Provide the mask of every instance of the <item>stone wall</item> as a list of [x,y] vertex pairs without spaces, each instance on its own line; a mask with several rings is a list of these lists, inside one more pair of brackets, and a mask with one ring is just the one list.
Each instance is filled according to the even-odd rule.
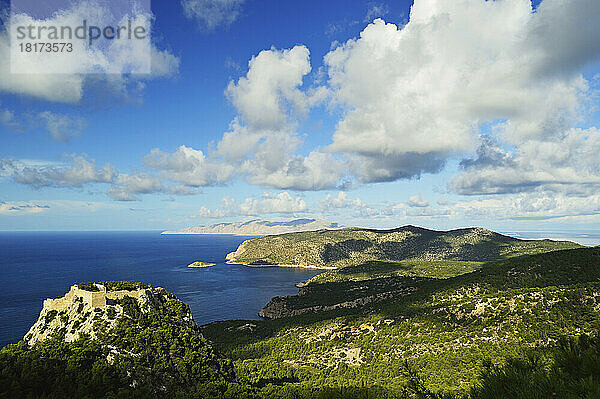
[[46,299],[44,302],[44,308],[51,310],[55,310],[59,312],[66,309],[78,297],[82,297],[84,302],[94,308],[100,308],[105,307],[107,298],[111,300],[121,299],[127,296],[132,297],[138,301],[143,290],[127,291],[128,290],[112,291],[101,291],[93,292],[80,289],[75,285],[73,285],[68,293],[63,297],[54,299]]

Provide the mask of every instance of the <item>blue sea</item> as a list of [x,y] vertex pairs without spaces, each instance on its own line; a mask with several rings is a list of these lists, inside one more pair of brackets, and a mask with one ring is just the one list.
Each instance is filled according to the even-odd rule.
[[[89,281],[114,280],[128,280],[139,281],[162,287],[174,293],[191,308],[194,318],[199,325],[219,320],[238,319],[258,319],[257,313],[273,296],[297,294],[296,283],[307,280],[320,272],[316,270],[278,267],[254,268],[224,263],[226,254],[236,249],[240,243],[249,237],[215,235],[162,235],[156,232],[0,232],[0,347],[20,340],[38,317],[44,299],[63,296],[74,283]],[[217,263],[214,267],[195,269],[186,268],[192,261],[202,261]]]

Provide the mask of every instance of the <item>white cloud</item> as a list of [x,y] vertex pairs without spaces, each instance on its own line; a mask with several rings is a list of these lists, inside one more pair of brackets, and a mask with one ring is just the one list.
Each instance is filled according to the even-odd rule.
[[186,17],[197,21],[200,26],[210,31],[214,30],[218,27],[222,26],[227,27],[233,23],[240,15],[242,10],[242,6],[245,0],[180,0]]
[[306,202],[301,198],[293,197],[287,192],[282,192],[277,194],[269,193],[264,193],[262,199],[250,198],[246,198],[243,203],[238,204],[234,199],[228,197],[224,197],[220,207],[216,209],[210,209],[203,206],[200,211],[193,217],[216,218],[245,215],[246,216],[251,216],[269,214],[291,214],[305,212],[308,208]]
[[[11,61],[8,32],[4,28],[0,33],[0,92],[6,92],[53,102],[72,103],[79,103],[84,95],[84,87],[90,83],[90,87],[99,83],[110,87],[111,91],[119,93],[113,89],[118,86],[126,97],[129,85],[135,91],[143,80],[163,76],[171,76],[177,73],[179,66],[179,59],[167,51],[158,49],[151,43],[149,55],[142,47],[142,40],[132,41],[114,40],[104,53],[96,48],[85,49],[83,41],[73,41],[74,46],[79,46],[77,56],[66,55],[50,59],[40,52],[38,60],[34,60],[36,64],[41,63],[51,70],[61,71],[61,73],[11,73]],[[70,9],[55,13],[52,17],[44,20],[37,20],[23,13],[16,17],[24,27],[31,24],[49,26],[80,26],[83,20],[93,19],[98,25],[109,25],[113,22],[111,10],[94,2],[81,1],[73,4]],[[148,14],[138,14],[134,22],[148,26],[153,16]],[[143,61],[152,67],[150,74],[138,73],[144,71],[135,67]],[[111,74],[101,78],[97,75],[87,75],[80,72],[92,70],[97,73]],[[28,70],[20,66],[19,69]],[[36,54],[30,54],[33,58]]]
[[411,207],[417,207],[421,208],[430,206],[429,205],[429,201],[426,200],[422,198],[421,194],[419,192],[419,194],[411,196],[408,199],[408,205]]
[[[528,0],[466,1],[421,0],[412,5],[409,23],[402,27],[376,20],[365,28],[359,37],[340,45],[325,56],[328,86],[310,90],[303,87],[303,79],[311,70],[308,48],[300,45],[288,50],[269,49],[261,52],[250,61],[247,75],[230,84],[226,92],[239,114],[218,144],[215,154],[248,178],[249,183],[277,189],[318,190],[345,187],[354,176],[360,183],[386,182],[440,172],[448,159],[474,150],[482,125],[492,123],[494,136],[520,153],[527,154],[541,143],[560,143],[577,120],[591,89],[580,73],[582,66],[598,57],[600,49],[595,36],[600,9],[597,2],[586,0],[576,9],[563,0],[545,0],[534,13]],[[344,110],[333,135],[333,143],[324,150],[314,149],[305,156],[296,154],[304,142],[296,133],[299,117],[325,97]],[[461,183],[458,177],[451,183],[455,190],[468,190],[469,183]],[[593,178],[594,163],[578,164]],[[571,61],[557,63],[557,54],[569,55]],[[372,2],[371,13],[385,13],[384,9]],[[540,163],[559,160],[543,156]],[[566,27],[585,26],[575,33]]]
[[480,1],[417,0],[411,9],[409,22],[401,28],[378,19],[365,28],[358,39],[352,39],[327,54],[325,60],[335,101],[346,111],[336,128],[330,150],[348,154],[353,164],[353,172],[361,182],[389,181],[417,176],[424,172],[439,172],[447,158],[473,150],[482,123],[504,120],[495,133],[508,143],[516,146],[533,139],[543,140],[560,135],[574,124],[589,86],[580,73],[582,67],[600,54],[599,34],[600,2],[585,0],[575,5],[565,0],[544,0],[534,13],[528,0]]
[[107,193],[113,199],[120,201],[130,201],[137,200],[136,194],[145,194],[157,192],[162,190],[163,186],[159,178],[155,176],[144,173],[139,173],[134,175],[124,174],[119,174],[115,182],[117,185],[109,189]]
[[338,187],[347,167],[344,162],[318,150],[313,150],[306,156],[297,155],[297,150],[303,143],[296,133],[297,119],[305,114],[308,109],[324,99],[327,94],[323,87],[312,90],[301,90],[303,79],[311,70],[308,49],[304,46],[296,46],[291,49],[283,50],[272,49],[262,51],[250,61],[247,76],[239,78],[238,83],[230,82],[226,93],[239,113],[239,119],[234,120],[231,126],[231,131],[226,133],[218,144],[217,153],[230,161],[239,161],[239,172],[247,175],[250,182],[265,187],[280,189],[309,190],[319,190]]
[[137,173],[135,174],[119,174],[116,179],[113,186],[106,193],[113,199],[119,201],[134,201],[139,200],[138,194],[146,194],[161,193],[175,195],[190,195],[197,192],[183,186],[178,186],[166,185],[156,176],[145,173]]
[[252,151],[256,146],[265,137],[265,132],[255,131],[241,124],[237,118],[232,121],[230,125],[230,131],[225,132],[223,136],[217,145],[216,155],[222,157],[228,161],[233,162],[239,161],[247,157],[248,153]]
[[292,213],[303,212],[307,210],[307,203],[301,198],[294,198],[287,192],[283,192],[276,194],[265,193],[262,199],[246,198],[243,204],[239,204],[240,214],[245,215],[256,215],[276,213]]
[[149,154],[144,157],[144,163],[150,168],[160,171],[162,177],[174,181],[193,187],[208,186],[224,183],[230,179],[234,170],[233,166],[227,164],[216,160],[208,159],[202,151],[198,150],[182,145],[173,153],[168,153],[164,152],[159,149],[153,149]]
[[162,172],[163,177],[191,186],[204,186],[226,182],[236,176],[244,176],[249,182],[263,187],[287,190],[317,190],[335,188],[344,184],[341,180],[348,170],[345,162],[328,153],[313,149],[307,156],[298,155],[297,150],[304,144],[296,132],[298,120],[310,107],[324,99],[327,90],[320,88],[304,92],[300,89],[303,77],[311,71],[308,49],[302,45],[286,50],[271,49],[262,51],[250,61],[247,75],[229,84],[226,93],[239,114],[232,122],[228,131],[217,144],[215,150],[207,154],[184,146],[171,155],[155,149],[146,159],[147,165]]
[[12,160],[4,159],[0,160],[0,177],[12,177],[16,182],[36,188],[52,187],[80,188],[86,185],[95,183],[110,184],[106,194],[115,201],[134,201],[139,200],[139,194],[193,195],[199,191],[184,185],[166,184],[157,176],[148,173],[140,172],[131,174],[119,173],[112,165],[108,163],[101,167],[97,167],[95,161],[88,159],[86,155],[69,155],[66,164],[49,163],[40,161]]
[[254,129],[278,130],[285,127],[288,118],[287,111],[291,110],[303,113],[306,109],[309,101],[306,95],[299,88],[302,84],[302,78],[311,71],[308,49],[304,46],[296,46],[291,49],[283,50],[263,50],[249,61],[249,70],[246,76],[239,79],[237,83],[231,81],[226,91],[227,95],[240,114],[242,120]]
[[341,191],[335,196],[329,194],[323,199],[319,203],[321,211],[328,214],[350,216],[356,218],[376,218],[405,217],[407,204],[402,203],[379,205],[369,205],[359,198],[351,198],[345,191]]
[[324,199],[320,201],[321,210],[326,211],[349,208],[362,208],[366,206],[360,198],[351,199],[345,191],[340,191],[335,197],[328,193]]
[[203,205],[195,215],[191,216],[193,218],[221,218],[235,215],[234,213],[228,209],[219,208],[217,209],[210,209],[204,206]]
[[286,149],[272,145],[258,150],[254,159],[246,161],[242,166],[242,170],[250,174],[249,181],[260,186],[282,189],[305,190],[315,191],[326,189],[337,188],[344,185],[340,180],[347,168],[345,163],[335,158],[330,154],[314,151],[305,157],[286,154]]
[[600,131],[596,128],[584,129],[570,129],[561,136],[547,140],[530,140],[522,143],[512,152],[503,150],[496,141],[484,135],[476,158],[463,160],[462,165],[465,170],[451,179],[448,185],[450,189],[460,194],[496,194],[522,192],[542,189],[557,191],[598,191],[600,186]]
[[57,165],[53,164],[43,165],[30,165],[18,161],[2,160],[6,174],[11,176],[19,183],[37,188],[46,187],[80,187],[89,183],[111,183],[116,175],[116,171],[113,166],[108,163],[98,169],[94,160],[89,159],[84,155],[72,155],[68,157],[69,165]]
[[321,211],[329,214],[360,219],[384,219],[389,226],[390,221],[398,225],[405,223],[427,223],[431,221],[435,223],[449,223],[453,226],[460,224],[483,224],[487,225],[508,220],[535,220],[539,221],[556,220],[576,220],[578,217],[580,222],[590,223],[594,220],[600,220],[600,194],[596,193],[581,195],[548,191],[538,191],[528,193],[502,194],[491,197],[476,198],[451,202],[443,200],[431,205],[417,196],[407,203],[369,204],[357,198],[351,199],[345,194],[338,193],[335,197],[330,194],[320,202]]
[[10,69],[10,40],[7,32],[0,30],[0,91],[12,93],[24,96],[29,96],[55,102],[77,103],[83,96],[83,91],[84,75],[62,74],[47,75],[43,74],[11,74]]

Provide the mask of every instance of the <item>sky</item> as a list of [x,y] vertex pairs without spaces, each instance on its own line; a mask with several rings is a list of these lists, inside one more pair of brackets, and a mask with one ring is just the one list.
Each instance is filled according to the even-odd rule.
[[[130,73],[122,57],[108,58],[100,73],[11,73],[7,15],[11,5],[0,0],[0,54],[0,230],[159,230],[254,219],[318,218],[346,225],[385,228],[411,224],[437,229],[479,226],[499,231],[599,231],[600,222],[600,3],[596,0],[494,0],[339,1],[221,0],[154,0],[151,4],[151,73]],[[85,1],[81,7],[47,19],[74,18],[102,11],[103,1]],[[91,60],[74,56],[63,65],[66,70]]]

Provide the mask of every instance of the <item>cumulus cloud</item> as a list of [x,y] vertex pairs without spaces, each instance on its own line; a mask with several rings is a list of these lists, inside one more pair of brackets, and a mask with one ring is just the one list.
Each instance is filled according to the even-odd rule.
[[485,197],[452,201],[439,201],[435,204],[430,204],[416,196],[405,203],[371,204],[356,198],[352,199],[345,194],[339,194],[335,197],[330,194],[319,203],[322,211],[331,214],[340,214],[346,217],[374,219],[379,218],[399,224],[406,223],[449,222],[453,225],[464,223],[481,223],[488,224],[496,221],[515,220],[536,220],[540,221],[549,220],[584,218],[589,224],[594,216],[600,221],[600,196],[597,192],[580,195],[550,191],[537,191],[528,193],[499,194],[493,197]]
[[437,173],[441,171],[446,164],[446,160],[444,156],[440,154],[420,154],[412,152],[411,153],[374,156],[368,156],[351,154],[347,155],[348,161],[348,165],[354,176],[362,183],[392,182],[401,179],[418,178],[424,173]]
[[262,199],[247,198],[239,207],[241,215],[255,215],[277,213],[292,213],[303,212],[307,210],[307,203],[301,198],[294,198],[287,192],[281,192],[283,193],[273,194],[265,193]]
[[[563,181],[568,168],[554,172],[550,179],[537,171],[544,162],[562,162],[567,166],[572,159],[561,161],[550,156],[552,145],[574,144],[572,129],[590,93],[589,84],[581,74],[581,68],[599,57],[600,49],[597,39],[599,5],[594,0],[585,0],[576,8],[564,0],[544,0],[535,12],[528,0],[504,0],[499,2],[423,0],[412,5],[409,22],[401,27],[377,19],[361,32],[360,37],[339,45],[325,56],[326,86],[311,90],[303,86],[303,79],[311,72],[310,53],[304,45],[285,50],[264,50],[250,60],[247,75],[229,83],[226,94],[239,114],[218,144],[214,154],[254,184],[270,188],[304,190],[320,190],[347,187],[354,179],[361,183],[385,182],[419,177],[424,173],[439,173],[449,159],[475,150],[482,126],[492,124],[490,143],[480,146],[475,157],[463,160],[464,173],[451,182],[450,189],[462,193],[488,193],[517,192],[519,187]],[[331,145],[299,156],[298,152],[304,142],[296,133],[299,118],[325,98],[343,111],[334,131]],[[517,169],[506,175],[496,168],[494,173],[491,166],[517,165],[528,171],[524,177],[517,177]],[[586,181],[593,182],[595,164],[587,158],[576,165],[587,171]],[[501,189],[509,183],[485,183],[495,177],[515,180],[513,189]],[[369,17],[386,13],[378,4],[370,3]],[[535,165],[526,163],[527,158],[545,148],[547,155],[535,154],[539,159]],[[586,138],[593,145],[594,132],[589,132]],[[515,149],[513,155],[506,153],[502,147]]]
[[463,195],[516,193],[543,189],[547,191],[597,191],[600,186],[600,130],[595,128],[585,129],[576,129],[572,128],[559,137],[544,141],[534,140],[524,142],[512,151],[503,150],[497,141],[487,136],[483,137],[475,158],[464,159],[461,164],[464,170],[449,181],[449,189]]
[[366,206],[360,198],[351,199],[346,192],[340,190],[335,198],[332,194],[328,194],[324,199],[320,201],[321,210],[326,211],[349,208],[362,208]]
[[298,89],[302,84],[302,78],[311,71],[309,59],[309,50],[304,46],[296,46],[291,49],[279,50],[274,49],[262,51],[249,61],[249,70],[246,76],[239,78],[237,83],[231,81],[226,91],[227,96],[238,111],[243,121],[253,128],[258,129],[278,130],[284,127],[287,121],[287,109],[302,113],[307,109],[308,99],[304,92]]
[[44,99],[45,100],[55,102],[76,103],[80,101],[83,95],[84,75],[66,74],[55,74],[51,75],[41,74],[11,74],[10,69],[10,42],[8,32],[0,30],[0,92],[4,92]]
[[311,70],[308,50],[304,45],[283,50],[272,49],[262,51],[250,60],[248,74],[235,82],[231,81],[225,93],[239,113],[239,119],[234,120],[231,126],[231,131],[226,133],[218,144],[216,153],[231,161],[239,161],[239,171],[247,175],[250,182],[265,187],[280,189],[309,190],[319,190],[338,187],[347,168],[344,162],[327,153],[315,149],[306,156],[297,155],[297,151],[303,142],[296,133],[297,118],[305,114],[310,108],[324,99],[327,94],[325,89],[301,90],[303,79]]
[[183,184],[171,184],[164,181],[158,176],[149,173],[139,172],[130,174],[120,173],[109,163],[101,167],[97,166],[95,161],[84,155],[68,155],[65,163],[52,163],[34,160],[22,160],[0,159],[0,178],[11,178],[18,183],[38,189],[48,187],[80,188],[87,185],[97,183],[110,185],[106,194],[112,199],[118,201],[135,201],[140,199],[139,194],[191,195],[199,193],[197,189]]
[[421,194],[419,192],[419,194],[411,196],[408,199],[408,205],[411,207],[417,207],[421,208],[430,206],[429,205],[429,201],[426,200],[422,198]]
[[234,171],[234,167],[226,163],[208,159],[202,151],[198,150],[182,145],[175,152],[171,153],[164,152],[159,149],[153,149],[149,154],[144,157],[144,162],[147,167],[160,171],[162,177],[192,187],[209,186],[223,183],[229,180]]
[[319,202],[320,210],[325,213],[336,215],[342,215],[346,216],[350,215],[356,218],[386,218],[406,215],[406,204],[402,203],[379,205],[374,205],[368,204],[359,198],[351,198],[345,191],[341,191],[335,196],[329,194]]
[[[86,48],[82,41],[71,41],[77,50],[78,57],[54,57],[50,59],[42,53],[28,55],[28,60],[22,61],[45,66],[46,70],[59,71],[61,73],[47,73],[11,74],[10,38],[4,23],[4,29],[0,29],[0,92],[6,92],[53,102],[78,103],[84,97],[84,87],[100,84],[112,86],[111,91],[116,87],[120,87],[125,96],[130,86],[136,91],[141,81],[162,76],[171,76],[177,73],[179,66],[179,59],[167,51],[158,49],[150,43],[150,54],[143,47],[143,40],[123,42],[115,40],[103,51],[98,48]],[[83,20],[94,19],[98,25],[110,25],[114,23],[112,12],[108,7],[97,2],[84,1],[72,4],[71,8],[54,13],[51,17],[39,21],[28,14],[18,14],[13,16],[19,25],[27,26],[33,24],[40,26],[79,26]],[[149,27],[153,15],[140,13],[134,23]],[[17,65],[19,70],[28,70],[28,65]],[[31,61],[36,55],[39,59]],[[92,71],[96,74],[84,74]],[[151,67],[147,74],[147,66]],[[100,77],[98,73],[107,75]]]
[[5,175],[12,176],[16,182],[36,188],[49,187],[81,187],[86,184],[91,183],[111,183],[116,175],[116,171],[114,167],[108,163],[101,167],[97,167],[95,161],[89,159],[84,155],[72,155],[68,157],[69,165],[59,165],[53,164],[41,165],[29,164],[14,160],[2,160],[1,167]]
[[113,186],[106,192],[110,197],[117,201],[135,201],[139,200],[138,194],[146,194],[161,193],[175,195],[189,195],[197,193],[195,191],[180,185],[178,186],[166,185],[156,176],[145,173],[137,173],[135,174],[119,174],[116,179]]
[[304,142],[296,132],[299,118],[311,107],[325,98],[326,89],[302,90],[303,77],[311,71],[308,48],[297,45],[291,49],[278,50],[274,48],[262,51],[249,62],[247,75],[229,83],[226,94],[238,112],[229,129],[217,144],[215,150],[205,153],[199,150],[183,146],[173,153],[166,153],[158,149],[153,150],[145,159],[147,166],[160,171],[163,177],[190,186],[198,187],[224,183],[238,176],[244,177],[251,183],[262,187],[286,190],[318,190],[342,187],[347,184],[344,180],[348,168],[345,161],[331,154],[316,149],[300,156],[297,152]]
[[[377,19],[363,30],[359,37],[336,46],[325,56],[326,86],[308,88],[303,82],[311,72],[310,53],[306,46],[261,51],[249,61],[247,74],[230,82],[225,92],[237,114],[215,148],[204,151],[183,145],[171,153],[155,148],[144,159],[144,164],[159,175],[112,173],[111,178],[100,177],[95,181],[112,183],[109,196],[128,201],[142,194],[225,184],[240,176],[255,185],[282,190],[343,190],[357,182],[366,184],[416,178],[425,173],[439,173],[449,160],[469,154],[461,163],[461,172],[450,181],[449,189],[460,194],[500,195],[526,192],[536,196],[553,191],[574,199],[598,189],[600,170],[596,154],[600,152],[600,135],[596,128],[575,129],[593,91],[581,72],[584,66],[599,58],[600,2],[583,0],[576,7],[566,0],[544,0],[534,13],[528,0],[476,1],[421,0],[414,3],[407,24],[400,27]],[[305,139],[298,131],[306,112],[326,99],[341,113],[329,147],[304,149]],[[327,210],[335,210],[337,203],[364,213],[427,216],[452,215],[451,204],[431,205],[419,196],[410,197],[408,203],[379,208],[355,205],[343,193],[325,200]],[[207,27],[227,24],[242,2],[183,0],[187,15],[198,19],[202,9],[229,10],[229,14],[203,14],[216,24],[201,20]],[[258,204],[229,202],[217,210],[203,209],[207,215],[251,214]],[[62,174],[34,168],[33,178],[21,178],[33,185],[61,185]],[[168,75],[178,61],[172,54],[154,50],[160,75]],[[72,102],[82,98],[75,88],[83,86],[62,81],[60,97]],[[61,138],[66,122],[51,124]],[[3,112],[0,118],[6,124],[14,120],[14,114]],[[0,89],[15,82],[3,81],[0,72]],[[42,85],[30,90],[54,91]],[[490,133],[481,137],[484,126],[490,127]],[[373,4],[373,13],[384,13]]]
[[416,177],[422,173],[439,171],[449,157],[474,149],[481,124],[501,121],[494,133],[508,144],[516,146],[533,139],[543,140],[560,135],[573,126],[589,86],[581,74],[581,68],[600,54],[597,19],[600,15],[600,6],[596,0],[584,0],[576,6],[565,0],[544,0],[534,13],[528,0],[480,1],[423,0],[415,2],[411,9],[409,22],[401,28],[378,19],[364,29],[359,38],[350,40],[328,53],[325,59],[334,99],[345,111],[335,130],[330,150],[347,154],[355,160],[353,170],[359,180],[366,183]]
[[240,16],[245,0],[181,0],[181,4],[183,8],[184,13],[187,18],[197,21],[200,26],[210,31],[222,26],[227,27],[230,25]]
[[[336,159],[329,154],[313,151],[306,157],[290,155],[284,152],[278,153],[273,151],[275,147],[268,147],[267,151],[256,152],[254,159],[246,161],[242,166],[242,170],[250,174],[249,181],[260,186],[283,189],[291,189],[305,191],[314,191],[341,187],[345,184],[339,180],[346,171],[346,164],[342,161]],[[273,159],[275,157],[280,159]]]
[[262,199],[250,198],[246,198],[243,203],[237,203],[234,198],[224,197],[219,208],[215,209],[210,209],[204,206],[200,208],[200,211],[193,217],[216,218],[245,215],[251,216],[269,214],[291,214],[305,212],[308,208],[306,202],[301,198],[292,196],[287,192],[282,192],[277,194],[271,193],[264,193]]

